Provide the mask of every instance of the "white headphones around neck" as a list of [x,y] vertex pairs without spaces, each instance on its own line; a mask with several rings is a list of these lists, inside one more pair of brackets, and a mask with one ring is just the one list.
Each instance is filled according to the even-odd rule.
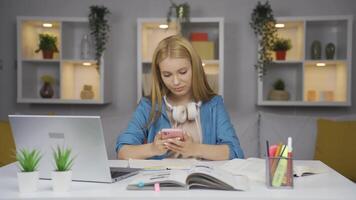
[[199,113],[198,114],[198,110],[201,105],[201,101],[197,102],[199,103],[191,102],[189,103],[185,106],[180,105],[178,106],[172,106],[172,105],[168,103],[166,96],[162,97],[164,98],[165,103],[170,111],[172,111],[172,117],[176,122],[183,123],[188,119],[189,120],[195,120]]

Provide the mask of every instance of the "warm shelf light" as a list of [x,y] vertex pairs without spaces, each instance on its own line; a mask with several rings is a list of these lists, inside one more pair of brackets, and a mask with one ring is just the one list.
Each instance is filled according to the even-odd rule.
[[202,63],[202,66],[205,66],[205,63]]
[[163,29],[167,29],[168,27],[168,25],[166,24],[161,24],[160,23],[159,28]]
[[316,63],[316,66],[321,67],[327,66],[326,65],[326,63]]
[[91,63],[89,62],[83,62],[83,66],[91,66]]
[[54,26],[50,23],[43,23],[42,26],[46,28],[50,28]]
[[285,26],[285,24],[279,23],[275,24],[275,27],[278,28],[284,28]]

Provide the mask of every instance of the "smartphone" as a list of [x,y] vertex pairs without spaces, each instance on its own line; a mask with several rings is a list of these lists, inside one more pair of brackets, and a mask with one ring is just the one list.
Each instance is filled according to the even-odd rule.
[[172,128],[168,129],[163,129],[161,130],[162,134],[162,139],[177,138],[179,137],[182,141],[183,139],[183,130],[181,129],[177,129]]

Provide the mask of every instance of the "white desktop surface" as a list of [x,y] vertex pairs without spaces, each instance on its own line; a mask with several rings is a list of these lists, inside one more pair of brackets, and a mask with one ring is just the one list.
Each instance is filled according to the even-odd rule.
[[[50,180],[39,180],[39,191],[32,193],[22,194],[18,192],[17,179],[17,168],[16,163],[14,163],[0,168],[0,199],[126,199],[142,199],[146,200],[171,199],[219,199],[217,200],[230,199],[238,200],[247,199],[251,200],[258,199],[314,199],[312,200],[323,199],[334,200],[345,199],[356,200],[356,184],[342,176],[333,170],[328,173],[313,175],[294,179],[294,189],[267,189],[264,183],[250,181],[250,189],[247,191],[230,191],[208,190],[167,191],[156,192],[152,191],[130,191],[125,188],[132,177],[112,184],[100,183],[73,182],[69,191],[65,193],[56,193],[52,191]],[[324,165],[321,161],[295,161],[295,163],[306,165]],[[127,161],[110,161],[111,166],[127,167]],[[219,165],[224,162],[214,162]]]

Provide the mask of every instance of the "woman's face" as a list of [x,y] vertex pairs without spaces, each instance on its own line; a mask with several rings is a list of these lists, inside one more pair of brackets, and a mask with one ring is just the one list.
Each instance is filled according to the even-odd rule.
[[173,95],[177,97],[182,98],[182,97],[191,98],[192,94],[191,94],[192,72],[192,68],[191,64],[189,60],[185,58],[170,58],[168,57],[159,63],[160,73],[161,73],[161,77],[165,85]]

